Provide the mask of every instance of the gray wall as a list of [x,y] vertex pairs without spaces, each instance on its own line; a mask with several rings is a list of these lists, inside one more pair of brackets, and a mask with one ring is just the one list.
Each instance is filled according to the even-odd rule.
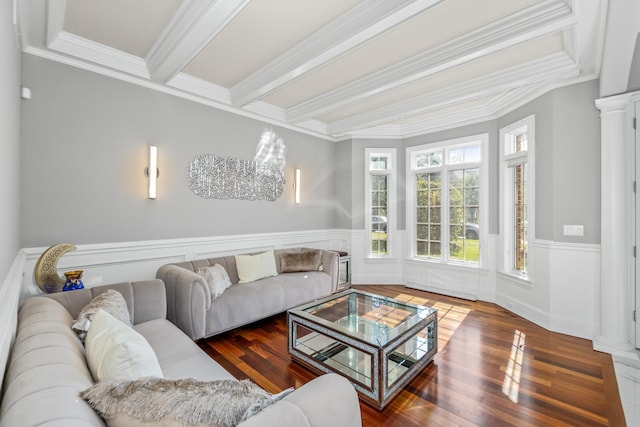
[[345,140],[336,144],[336,157],[334,160],[334,189],[336,208],[335,224],[336,228],[347,229],[351,229],[353,208],[352,203],[353,199],[352,176],[352,146],[350,140]]
[[[32,89],[33,98],[23,104],[21,189],[22,203],[21,245],[25,247],[44,246],[60,242],[94,243],[333,228],[335,215],[334,176],[335,143],[274,126],[287,145],[286,185],[283,195],[276,202],[258,201],[203,199],[194,195],[187,187],[186,176],[187,166],[194,156],[206,153],[252,160],[262,130],[269,126],[264,123],[104,76],[25,54],[23,58],[23,82]],[[147,163],[147,147],[150,143],[159,146],[158,200],[146,199],[147,180],[143,173]],[[302,169],[302,204],[296,206],[293,201],[293,168]]]
[[[536,238],[561,242],[600,243],[600,120],[593,101],[598,97],[598,81],[594,80],[554,90],[495,120],[410,138],[401,141],[354,139],[351,143],[351,188],[338,191],[338,199],[346,204],[348,200],[348,195],[352,195],[351,224],[352,229],[364,229],[364,198],[362,191],[364,184],[364,149],[368,147],[398,147],[398,229],[405,229],[405,176],[406,148],[418,145],[432,143],[477,134],[489,133],[489,192],[488,227],[491,234],[499,234],[499,172],[500,164],[499,141],[499,130],[534,113],[536,124],[536,218]],[[564,224],[584,225],[585,235],[581,237],[563,236]],[[347,152],[341,147],[339,152]]]
[[639,33],[636,39],[634,53],[631,65],[631,68],[628,83],[627,91],[631,92],[640,90],[640,35]]
[[2,123],[0,127],[0,198],[0,233],[2,240],[0,247],[0,282],[4,279],[20,247],[19,226],[20,210],[19,176],[20,154],[20,77],[21,70],[19,45],[14,33],[13,18],[13,2],[3,0],[0,4],[0,72],[0,115]]
[[[600,119],[593,101],[598,98],[598,80],[594,80],[553,90],[499,119],[498,128],[506,126],[531,114],[535,114],[536,126],[536,219],[536,238],[561,242],[600,243]],[[585,236],[581,237],[563,236],[563,226],[566,224],[584,225]]]

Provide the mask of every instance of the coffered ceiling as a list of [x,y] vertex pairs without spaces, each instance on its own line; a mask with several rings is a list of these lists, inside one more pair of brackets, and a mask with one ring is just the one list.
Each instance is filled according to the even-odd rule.
[[495,118],[553,88],[599,76],[608,0],[211,0],[23,0],[18,2],[19,28],[24,51],[277,124],[333,140],[355,137],[405,137]]

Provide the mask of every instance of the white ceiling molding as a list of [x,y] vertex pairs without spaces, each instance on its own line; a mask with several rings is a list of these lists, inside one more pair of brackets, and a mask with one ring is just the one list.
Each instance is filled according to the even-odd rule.
[[640,0],[616,0],[609,2],[606,31],[606,35],[604,39],[604,53],[602,61],[600,84],[600,97],[610,96],[626,92],[631,68],[637,35],[640,31]]
[[417,56],[369,75],[289,109],[287,113],[287,120],[293,123],[334,111],[340,107],[379,93],[428,76],[521,43],[568,28],[577,22],[567,5],[556,0],[548,0],[464,35],[427,51]]
[[47,5],[46,41],[47,46],[50,46],[58,38],[59,34],[63,31],[65,11],[66,9],[66,0],[48,0]]
[[146,63],[144,60],[136,56],[86,39],[64,31],[59,33],[57,38],[48,45],[50,49],[76,57],[82,58],[92,62],[141,77],[146,78],[150,78]]
[[178,73],[168,84],[168,85],[184,91],[204,97],[209,99],[227,104],[230,104],[230,95],[228,89],[222,87],[201,79],[182,73]]
[[219,0],[215,1],[205,0],[184,0],[178,10],[148,54],[146,59],[152,79],[159,82],[166,82],[173,78],[209,41],[231,21],[242,8],[248,4],[250,0]]
[[294,47],[272,62],[235,85],[231,90],[232,103],[237,106],[243,106],[257,100],[278,88],[345,53],[351,49],[377,36],[438,3],[443,0],[364,0],[345,14]]
[[531,84],[556,78],[567,78],[576,76],[579,72],[579,67],[566,53],[562,52],[546,57],[473,79],[466,82],[414,97],[407,100],[329,123],[328,127],[330,134],[341,134],[416,114],[465,100],[492,94],[519,86]]
[[[630,59],[640,26],[640,3],[636,0],[486,0],[480,3],[475,0],[370,0],[350,1],[348,6],[336,0],[311,8],[298,7],[290,11],[290,0],[159,0],[173,12],[159,36],[158,22],[145,21],[145,9],[125,1],[100,3],[100,14],[86,5],[103,0],[87,0],[83,3],[67,0],[18,0],[17,27],[23,51],[206,105],[335,142],[351,137],[397,139],[497,118],[555,88],[600,77],[601,90],[626,90],[630,68]],[[139,38],[131,39],[131,47],[143,42],[152,47],[142,57],[123,52],[129,39],[122,39],[118,25],[107,20],[125,15],[139,27]],[[300,23],[295,31],[287,26],[278,26],[278,38],[260,38],[275,16]],[[191,69],[189,63],[200,60],[213,71]],[[81,27],[84,17],[103,26]],[[320,10],[332,19],[314,19]],[[313,31],[301,32],[306,24],[315,25]],[[215,46],[215,57],[208,57],[210,46]],[[76,34],[74,28],[85,28]]]

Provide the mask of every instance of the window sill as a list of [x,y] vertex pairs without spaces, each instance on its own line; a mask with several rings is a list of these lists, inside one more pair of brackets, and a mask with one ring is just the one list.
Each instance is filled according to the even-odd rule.
[[366,263],[371,262],[395,262],[399,260],[395,257],[391,256],[373,256],[369,255],[364,259]]
[[497,275],[503,277],[511,282],[520,286],[528,289],[532,289],[535,282],[526,276],[518,274],[513,273],[509,273],[501,271],[497,271]]
[[490,269],[483,267],[479,264],[473,265],[475,264],[451,263],[452,262],[447,263],[437,260],[428,259],[422,258],[415,258],[408,258],[407,261],[412,263],[421,264],[428,264],[436,266],[440,266],[444,268],[451,269],[456,269],[462,271],[468,271],[472,270],[477,272],[488,273],[490,272]]

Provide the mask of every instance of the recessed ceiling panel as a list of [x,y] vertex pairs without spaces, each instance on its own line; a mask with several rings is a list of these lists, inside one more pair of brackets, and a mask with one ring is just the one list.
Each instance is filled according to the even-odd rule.
[[66,6],[64,26],[65,31],[107,46],[144,58],[181,3],[179,0],[66,0]]
[[422,79],[353,104],[338,111],[318,117],[320,121],[328,123],[371,110],[396,103],[419,95],[468,81],[481,76],[502,70],[556,53],[564,51],[564,39],[562,33],[557,33],[552,35],[515,46],[449,70]]
[[264,98],[264,101],[284,108],[288,108],[366,75],[394,64],[460,36],[527,7],[540,2],[540,0],[518,0],[514,1],[494,0],[447,0],[437,4],[423,13],[328,64],[306,75]]
[[315,32],[357,4],[361,0],[253,0],[187,65],[183,72],[224,87],[230,88],[238,82],[282,54],[288,49]]

